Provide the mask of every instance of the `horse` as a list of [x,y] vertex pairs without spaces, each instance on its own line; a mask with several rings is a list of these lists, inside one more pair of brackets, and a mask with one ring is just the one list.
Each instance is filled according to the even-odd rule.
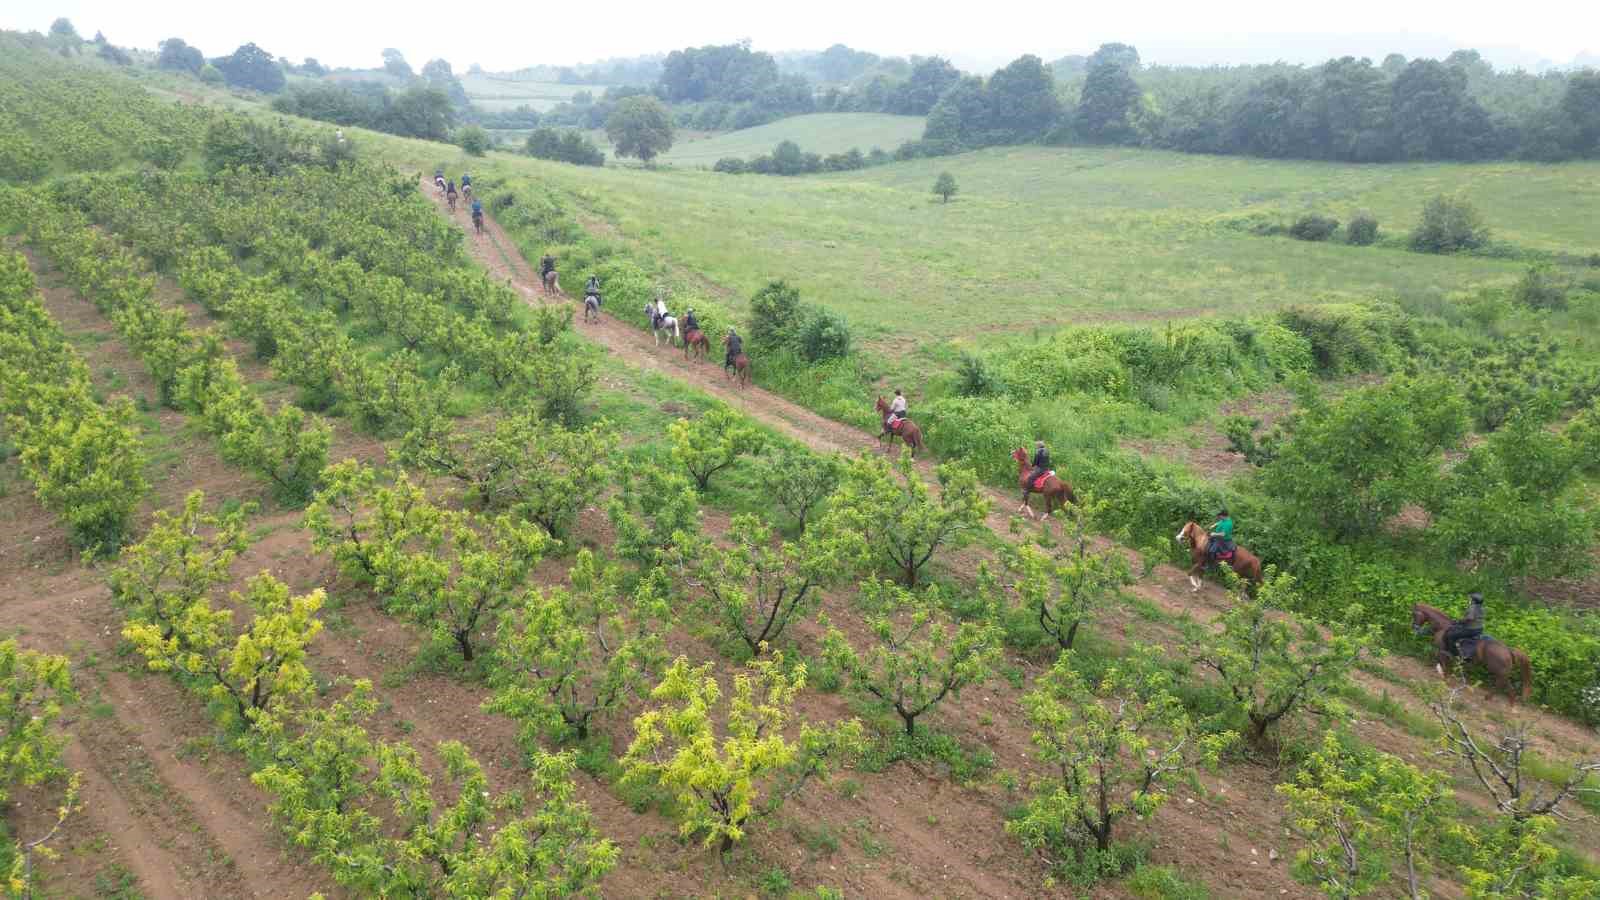
[[709,352],[709,340],[701,329],[692,329],[685,333],[683,339],[683,347],[685,358],[690,359],[691,349],[695,355],[701,359],[705,359]]
[[465,200],[470,200],[472,196],[472,189],[470,184],[463,184],[461,187],[461,194]]
[[878,441],[883,442],[886,437],[890,448],[896,437],[900,437],[910,449],[913,457],[925,446],[919,426],[907,418],[902,418],[897,432],[888,427],[889,406],[881,395],[876,398],[875,408],[882,423],[882,429]]
[[542,279],[543,287],[546,293],[559,295],[561,291],[556,270],[553,268],[543,274]]
[[593,294],[586,294],[584,301],[584,321],[588,322],[593,321],[598,321],[601,303],[600,296]]
[[1067,503],[1078,504],[1072,485],[1049,472],[1045,475],[1041,487],[1035,489],[1030,485],[1032,468],[1025,448],[1018,446],[1011,455],[1018,464],[1018,472],[1019,486],[1022,492],[1022,503],[1019,507],[1019,511],[1024,511],[1033,519],[1029,495],[1034,492],[1039,492],[1044,498],[1046,503],[1045,516],[1048,517],[1054,509],[1063,507]]
[[[1480,636],[1477,640],[1472,661],[1479,663],[1495,677],[1497,688],[1506,693],[1508,700],[1514,704],[1518,699],[1510,686],[1510,678],[1514,673],[1520,675],[1522,703],[1528,701],[1531,689],[1531,666],[1529,658],[1524,652],[1508,646],[1496,639]],[[1448,669],[1456,657],[1449,653],[1444,644],[1445,633],[1454,620],[1444,612],[1426,604],[1418,603],[1413,606],[1412,627],[1414,634],[1423,635],[1430,630],[1436,651],[1436,671],[1448,681]]]
[[456,209],[458,195],[453,189],[448,191],[446,195],[449,211],[453,213]]
[[[1192,566],[1187,572],[1193,591],[1198,592],[1201,585],[1200,575],[1210,563],[1208,549],[1209,533],[1194,521],[1189,521],[1176,536],[1176,542],[1190,546]],[[1254,585],[1259,586],[1263,579],[1261,560],[1235,543],[1233,557],[1229,562],[1234,573]]]
[[481,236],[483,232],[483,226],[484,220],[482,210],[473,212],[472,218],[473,224],[476,234]]
[[666,331],[669,347],[677,345],[677,340],[682,337],[677,318],[670,315],[660,316],[655,313],[655,307],[653,303],[647,303],[645,313],[649,321],[656,345],[659,349],[662,333]]
[[[744,353],[740,352],[734,356],[732,377],[740,388],[748,387],[751,378],[749,357]],[[732,337],[725,334],[723,345],[726,350]]]

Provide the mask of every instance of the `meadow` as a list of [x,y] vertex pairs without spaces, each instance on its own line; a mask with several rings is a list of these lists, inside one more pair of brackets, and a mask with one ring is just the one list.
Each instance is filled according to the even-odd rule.
[[795,142],[805,151],[824,155],[846,152],[855,147],[865,154],[875,147],[890,151],[907,141],[921,138],[924,121],[923,117],[870,113],[824,113],[791,117],[752,128],[701,137],[680,138],[660,161],[673,166],[708,168],[724,156],[745,159],[771,152],[779,142],[786,140]]
[[604,86],[580,85],[512,80],[474,73],[461,75],[460,80],[471,102],[482,109],[495,112],[513,109],[526,104],[539,111],[544,111],[569,100],[578,92],[589,91],[597,95],[604,91]]

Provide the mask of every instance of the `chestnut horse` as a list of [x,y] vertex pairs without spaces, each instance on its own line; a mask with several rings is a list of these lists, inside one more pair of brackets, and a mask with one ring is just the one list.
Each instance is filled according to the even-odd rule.
[[902,418],[899,431],[891,431],[888,425],[889,406],[881,395],[876,398],[875,408],[880,417],[882,428],[879,438],[881,443],[886,437],[891,448],[895,437],[900,437],[910,449],[913,457],[925,446],[919,426],[907,418]]
[[[1198,592],[1201,585],[1201,575],[1211,562],[1208,557],[1209,533],[1194,521],[1189,521],[1176,536],[1177,543],[1189,545],[1192,565],[1188,572],[1193,592]],[[1230,565],[1235,574],[1256,586],[1261,585],[1263,578],[1260,559],[1236,543]]]
[[[733,371],[732,376],[738,386],[743,388],[749,385],[751,378],[749,357],[741,351],[733,358]],[[725,351],[728,346],[730,337],[725,335],[723,344]]]
[[709,351],[709,341],[705,334],[699,329],[694,329],[684,333],[684,343],[683,348],[686,359],[690,358],[691,348],[697,357],[704,359]]
[[1019,487],[1022,491],[1022,503],[1018,511],[1025,511],[1033,519],[1029,495],[1034,492],[1038,492],[1044,497],[1046,505],[1044,513],[1047,518],[1056,509],[1069,502],[1075,505],[1077,501],[1071,484],[1052,474],[1046,474],[1042,486],[1036,489],[1030,485],[1032,468],[1025,448],[1019,447],[1010,455],[1018,464]]
[[[1518,700],[1510,685],[1510,677],[1519,673],[1521,682],[1521,701],[1527,702],[1531,689],[1531,666],[1529,658],[1524,652],[1510,647],[1496,639],[1480,636],[1477,641],[1472,659],[1461,662],[1476,661],[1494,676],[1498,688],[1505,692],[1510,702],[1514,703]],[[1422,635],[1430,631],[1436,651],[1436,671],[1448,680],[1448,672],[1456,657],[1446,650],[1443,636],[1454,620],[1444,612],[1426,604],[1418,603],[1413,606],[1412,630],[1415,634]]]

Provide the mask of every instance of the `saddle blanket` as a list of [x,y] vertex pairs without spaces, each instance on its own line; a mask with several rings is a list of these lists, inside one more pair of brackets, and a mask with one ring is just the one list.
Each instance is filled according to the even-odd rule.
[[1457,656],[1465,661],[1474,659],[1480,644],[1497,640],[1491,636],[1484,634],[1477,637],[1461,639],[1457,645]]
[[1055,476],[1056,472],[1052,469],[1035,479],[1031,489],[1037,491],[1043,489],[1047,479]]

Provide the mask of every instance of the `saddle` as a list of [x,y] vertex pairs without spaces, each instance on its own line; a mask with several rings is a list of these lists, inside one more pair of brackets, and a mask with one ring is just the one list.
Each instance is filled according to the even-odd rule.
[[1031,485],[1031,490],[1038,491],[1042,491],[1048,479],[1055,476],[1056,472],[1052,469],[1037,477]]
[[1462,638],[1456,645],[1456,656],[1465,661],[1473,661],[1481,646],[1497,639],[1485,634],[1479,636]]
[[1209,557],[1215,561],[1229,561],[1235,557],[1236,545],[1231,542],[1225,542],[1218,539],[1212,541],[1208,549]]
[[903,428],[907,420],[906,418],[902,417],[895,420],[891,423],[886,418],[885,424],[889,431],[895,434],[899,434]]

